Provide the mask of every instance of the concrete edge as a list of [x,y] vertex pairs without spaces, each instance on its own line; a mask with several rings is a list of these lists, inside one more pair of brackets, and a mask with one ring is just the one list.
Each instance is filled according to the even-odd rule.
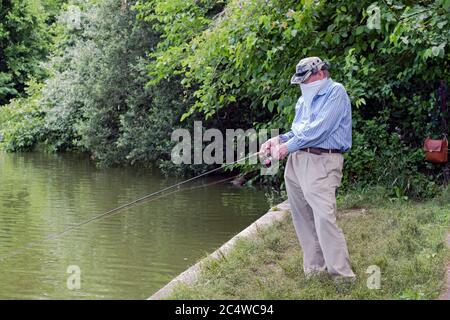
[[284,201],[274,207],[277,211],[272,211],[272,208],[265,214],[245,229],[231,239],[214,252],[186,270],[172,280],[165,286],[148,298],[148,300],[160,300],[166,298],[172,294],[173,290],[178,284],[183,283],[189,286],[193,284],[197,279],[202,269],[202,265],[209,259],[219,259],[227,255],[234,247],[238,239],[247,238],[255,235],[260,231],[269,227],[278,221],[282,220],[287,216],[290,209],[288,202]]

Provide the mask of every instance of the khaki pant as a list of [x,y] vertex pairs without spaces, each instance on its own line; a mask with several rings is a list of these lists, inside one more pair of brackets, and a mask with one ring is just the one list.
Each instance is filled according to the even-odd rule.
[[341,184],[343,163],[343,155],[339,153],[324,154],[318,155],[302,151],[298,151],[289,155],[284,177],[289,201],[291,207],[293,223],[300,243],[303,250],[303,259],[305,275],[314,272],[327,271],[334,276],[354,277],[353,271],[351,270],[346,242],[342,230],[336,225],[336,188]]

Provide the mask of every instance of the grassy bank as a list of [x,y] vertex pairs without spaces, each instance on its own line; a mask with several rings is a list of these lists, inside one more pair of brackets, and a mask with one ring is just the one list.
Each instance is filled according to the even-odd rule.
[[[450,255],[445,243],[445,237],[449,229],[450,213],[450,189],[448,188],[440,196],[430,201],[421,203],[396,199],[388,199],[381,189],[347,195],[338,199],[339,207],[338,222],[346,235],[353,269],[359,278],[355,284],[348,286],[337,286],[328,275],[306,280],[302,270],[302,254],[290,218],[269,228],[251,239],[240,240],[228,256],[220,260],[208,261],[198,281],[191,287],[180,285],[175,289],[170,299],[433,299],[439,296],[445,284],[445,271]],[[367,280],[370,275],[365,272],[370,265],[377,265],[381,271],[381,289],[368,289]]]

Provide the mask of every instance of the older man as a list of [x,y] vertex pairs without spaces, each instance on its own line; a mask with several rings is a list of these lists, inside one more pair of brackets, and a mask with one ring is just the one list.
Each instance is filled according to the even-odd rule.
[[284,177],[296,233],[303,250],[304,271],[307,276],[326,271],[336,278],[353,280],[355,276],[349,262],[349,256],[344,235],[336,223],[336,188],[341,184],[343,164],[343,153],[351,148],[352,136],[351,104],[345,89],[342,84],[333,81],[329,76],[329,64],[317,57],[310,57],[301,60],[296,67],[296,72],[291,79],[291,83],[300,85],[302,96],[298,99],[295,109],[295,117],[289,132],[269,140],[261,146],[261,151],[272,156],[275,160],[284,158],[289,154]]

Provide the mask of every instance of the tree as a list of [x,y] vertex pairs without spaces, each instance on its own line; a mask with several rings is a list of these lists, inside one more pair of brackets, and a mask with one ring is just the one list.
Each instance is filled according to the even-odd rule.
[[[44,9],[43,2],[39,0],[32,0],[28,1],[18,0],[2,0],[0,3],[0,106],[6,103],[12,98],[24,92],[25,84],[30,77],[43,78],[43,70],[40,66],[40,62],[46,57],[50,42],[49,27],[46,23],[49,16]],[[53,0],[54,5],[58,3],[58,1]],[[50,1],[45,1],[45,3],[50,3]]]

